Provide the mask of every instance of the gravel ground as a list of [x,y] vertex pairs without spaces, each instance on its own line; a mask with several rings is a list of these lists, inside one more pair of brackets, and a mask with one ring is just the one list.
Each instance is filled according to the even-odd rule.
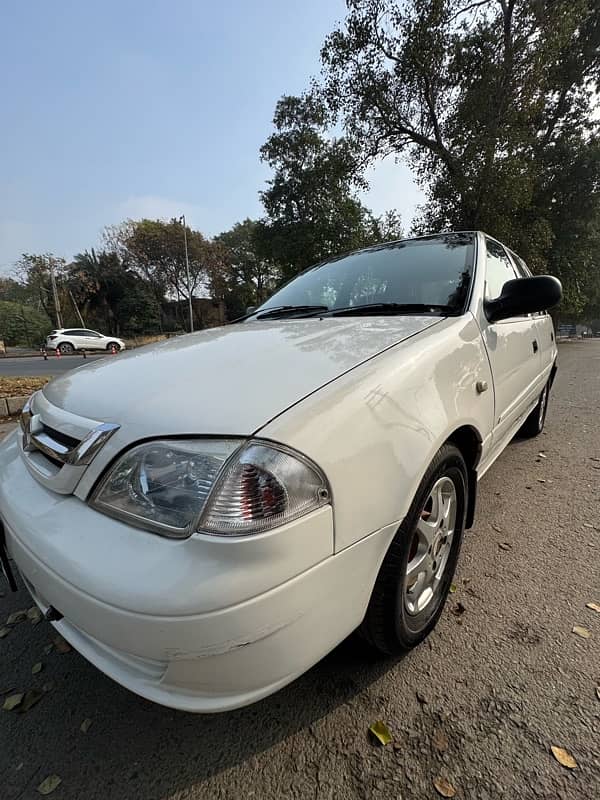
[[[495,799],[594,800],[600,793],[600,616],[585,605],[600,600],[600,341],[569,343],[561,347],[559,371],[544,435],[534,441],[514,441],[481,483],[476,524],[465,540],[456,581],[457,590],[433,635],[416,651],[402,660],[376,660],[350,639],[290,687],[252,707],[225,715],[202,717],[164,709],[138,698],[105,677],[75,652],[43,654],[54,633],[50,625],[22,622],[0,641],[0,690],[52,684],[37,705],[24,714],[0,712],[0,795],[6,800],[39,797],[35,789],[46,776],[56,773],[62,780],[52,798],[154,799],[207,798],[373,798],[422,800],[438,797],[433,781],[443,776],[456,788],[456,798]],[[376,720],[384,720],[393,734],[393,743],[383,748],[370,743],[366,729]],[[24,591],[0,599],[4,614],[32,605]],[[564,747],[577,759],[577,769],[567,770],[551,756],[551,745]],[[589,640],[572,634],[574,624],[590,629]],[[35,662],[44,663],[40,674],[30,674]],[[92,721],[86,734],[79,728],[85,718]]]

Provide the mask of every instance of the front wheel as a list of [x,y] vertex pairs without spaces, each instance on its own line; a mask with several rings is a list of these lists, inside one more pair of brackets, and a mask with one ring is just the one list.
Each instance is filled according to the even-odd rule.
[[108,352],[119,352],[121,349],[120,343],[113,341],[108,344],[106,348]]
[[423,641],[435,626],[442,612],[456,566],[463,536],[468,502],[468,481],[466,464],[460,451],[454,445],[447,443],[439,450],[423,478],[409,511],[395,536],[382,564],[365,618],[358,632],[374,647],[384,654],[398,654],[408,651]]

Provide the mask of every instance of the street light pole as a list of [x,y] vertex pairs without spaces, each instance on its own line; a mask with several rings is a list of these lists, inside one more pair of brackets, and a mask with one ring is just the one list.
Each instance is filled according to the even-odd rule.
[[188,290],[189,315],[190,327],[190,332],[194,332],[193,309],[189,263],[187,241],[187,236],[185,215],[180,216],[180,221],[183,224],[184,236],[185,260],[186,264],[186,274]]

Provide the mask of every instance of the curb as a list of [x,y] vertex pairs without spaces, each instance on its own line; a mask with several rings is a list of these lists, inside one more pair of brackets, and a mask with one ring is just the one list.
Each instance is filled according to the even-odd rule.
[[0,398],[0,417],[9,416],[14,416],[20,413],[28,399],[28,396],[15,396],[8,398]]

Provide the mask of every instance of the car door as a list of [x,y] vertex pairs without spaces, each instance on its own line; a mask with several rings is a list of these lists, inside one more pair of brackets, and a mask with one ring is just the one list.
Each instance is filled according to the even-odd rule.
[[[482,333],[492,370],[495,405],[493,437],[494,446],[500,444],[526,416],[541,391],[541,357],[536,320],[533,315],[524,315],[492,323],[482,319]],[[504,283],[519,277],[505,249],[499,242],[486,237],[486,251],[485,300],[491,300],[500,296]]]
[[104,349],[104,337],[100,334],[94,331],[87,329],[79,331],[82,335],[82,341],[86,343],[81,346],[89,350],[93,350]]

